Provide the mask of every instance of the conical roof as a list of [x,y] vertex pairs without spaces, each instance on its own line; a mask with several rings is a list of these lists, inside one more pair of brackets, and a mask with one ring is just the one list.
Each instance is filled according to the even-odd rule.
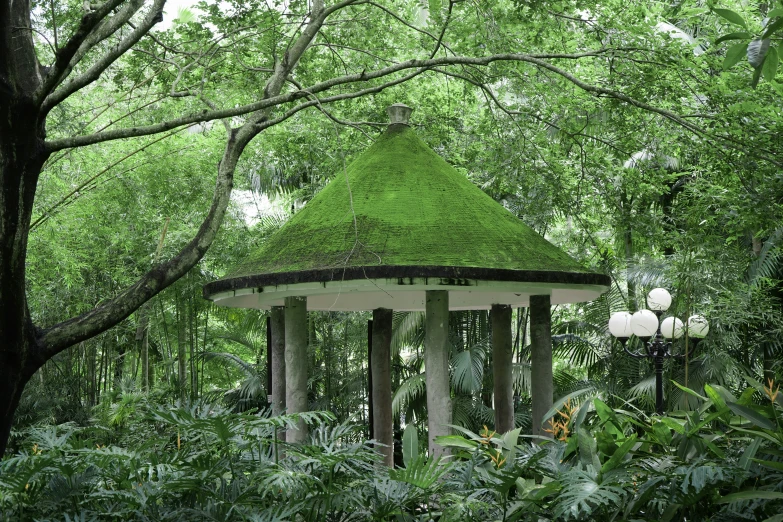
[[285,296],[308,296],[308,309],[357,310],[385,307],[400,310],[424,309],[424,289],[451,289],[451,309],[486,308],[495,303],[526,307],[529,295],[550,294],[553,303],[591,301],[608,288],[609,277],[586,270],[556,246],[547,241],[468,180],[422,142],[413,129],[404,124],[393,124],[357,159],[229,275],[204,287],[204,296],[226,306],[261,308],[282,304]]

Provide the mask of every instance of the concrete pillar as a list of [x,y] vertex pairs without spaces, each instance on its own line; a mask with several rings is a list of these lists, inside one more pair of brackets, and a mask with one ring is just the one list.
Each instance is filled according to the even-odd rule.
[[445,449],[433,443],[436,436],[450,435],[450,429],[447,425],[452,423],[452,407],[450,395],[449,356],[448,328],[449,322],[449,298],[448,291],[436,290],[428,290],[426,294],[425,343],[425,363],[429,442],[429,453],[431,457],[437,457],[448,453]]
[[512,368],[512,336],[511,329],[512,311],[509,305],[492,305],[490,316],[491,316],[492,347],[493,355],[492,363],[493,367],[494,395],[495,423],[495,430],[500,433],[506,433],[514,428],[514,414]]
[[543,417],[553,404],[553,385],[551,319],[550,299],[549,295],[535,295],[530,297],[531,366],[532,423],[532,434],[551,437],[552,435],[543,431],[542,425]]
[[285,350],[285,308],[280,306],[273,306],[270,314],[271,368],[271,403],[273,415],[281,415],[285,409],[286,403],[286,373]]
[[379,452],[384,455],[384,464],[393,467],[393,431],[392,408],[391,375],[391,344],[393,312],[389,309],[374,309],[373,313],[372,328],[372,349],[370,367],[372,378],[373,434],[375,440],[387,446],[379,448]]
[[[308,330],[306,303],[306,298],[296,297],[286,297],[285,302],[285,399],[286,409],[288,414],[304,412],[308,410],[307,390],[308,368],[307,346]],[[286,434],[286,441],[292,443],[304,441],[307,436],[307,429],[304,422],[300,421],[297,428],[288,430]]]

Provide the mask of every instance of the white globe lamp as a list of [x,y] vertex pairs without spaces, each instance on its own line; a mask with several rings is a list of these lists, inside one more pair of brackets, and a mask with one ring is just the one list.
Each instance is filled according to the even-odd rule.
[[647,294],[647,306],[653,311],[657,311],[662,312],[668,310],[671,304],[672,300],[671,294],[666,289],[660,288],[654,288]]
[[694,315],[689,317],[687,322],[688,328],[688,335],[691,337],[700,339],[706,337],[709,331],[709,324],[706,319],[702,316],[698,315]]
[[612,336],[622,339],[628,339],[633,333],[631,326],[631,314],[625,310],[620,312],[617,312],[611,315],[609,322],[609,330]]
[[661,322],[660,329],[664,338],[669,339],[680,339],[684,334],[684,327],[683,323],[680,319],[673,317],[666,317]]
[[631,327],[633,334],[640,338],[649,338],[655,335],[658,327],[658,318],[652,311],[644,309],[633,314],[631,318]]

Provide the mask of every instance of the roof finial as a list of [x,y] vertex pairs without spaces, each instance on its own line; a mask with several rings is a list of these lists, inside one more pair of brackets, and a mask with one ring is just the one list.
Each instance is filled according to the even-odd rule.
[[409,118],[413,110],[412,108],[400,103],[397,103],[387,107],[387,112],[389,116],[391,124],[400,124],[409,125]]

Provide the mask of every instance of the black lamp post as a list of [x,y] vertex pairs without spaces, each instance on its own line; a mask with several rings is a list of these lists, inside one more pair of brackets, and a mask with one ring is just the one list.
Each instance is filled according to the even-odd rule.
[[[619,340],[627,354],[636,358],[654,358],[656,377],[656,412],[663,415],[663,362],[665,358],[672,357],[681,359],[690,356],[698,344],[708,333],[709,325],[704,317],[697,315],[690,316],[685,325],[680,319],[670,316],[660,320],[661,316],[671,305],[671,296],[668,291],[662,288],[655,288],[648,293],[647,302],[650,310],[643,309],[633,314],[625,311],[612,314],[609,324],[610,333]],[[686,335],[690,342],[688,353],[676,354],[672,352],[673,342]],[[628,349],[627,340],[634,334],[642,343],[644,350],[633,352]]]

